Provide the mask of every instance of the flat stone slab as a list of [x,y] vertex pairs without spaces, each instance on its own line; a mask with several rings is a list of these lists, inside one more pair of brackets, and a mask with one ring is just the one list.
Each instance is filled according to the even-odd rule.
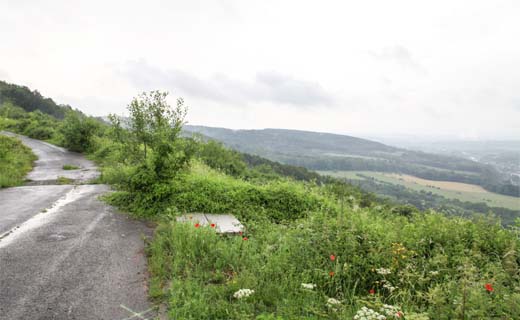
[[194,213],[189,213],[191,214],[186,214],[177,218],[177,221],[182,222],[198,223],[202,226],[206,226],[208,225],[215,224],[215,228],[218,233],[227,234],[237,234],[244,231],[244,227],[238,219],[232,215],[228,214],[216,214]]

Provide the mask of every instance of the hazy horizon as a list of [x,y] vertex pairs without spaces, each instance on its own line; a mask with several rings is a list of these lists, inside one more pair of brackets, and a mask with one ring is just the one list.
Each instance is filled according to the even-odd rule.
[[465,137],[445,135],[433,135],[401,134],[397,133],[393,134],[382,134],[378,135],[366,134],[355,135],[347,132],[334,132],[319,130],[313,130],[297,129],[278,127],[260,127],[256,128],[236,127],[235,128],[214,126],[198,123],[189,123],[186,125],[226,129],[238,131],[243,130],[289,130],[306,131],[320,133],[325,133],[354,136],[368,140],[389,141],[397,142],[401,140],[405,141],[409,139],[414,139],[415,143],[420,142],[444,142],[442,141],[451,142],[490,142],[494,141],[513,142],[520,142],[520,137],[506,137],[484,138]]
[[170,91],[172,104],[177,96],[182,96],[190,107],[188,118],[189,124],[238,129],[280,128],[334,133],[363,137],[412,137],[416,139],[512,140],[520,138],[520,45],[520,3],[515,1],[440,1],[429,3],[413,1],[370,1],[358,3],[327,1],[316,5],[299,1],[276,2],[222,1],[167,2],[156,0],[144,4],[130,1],[53,1],[8,0],[1,3],[0,79],[27,86],[60,103],[69,104],[91,115],[122,114],[133,96],[144,90],[158,89]]

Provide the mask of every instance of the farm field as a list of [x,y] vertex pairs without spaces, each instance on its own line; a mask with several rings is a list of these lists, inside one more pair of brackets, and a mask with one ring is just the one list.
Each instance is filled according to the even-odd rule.
[[478,203],[483,202],[492,207],[502,207],[515,210],[520,209],[520,198],[493,193],[486,190],[481,187],[476,185],[454,182],[429,180],[402,174],[365,171],[317,171],[323,175],[328,175],[336,177],[357,180],[366,179],[360,175],[371,177],[379,181],[404,186],[415,191],[422,191],[431,192],[438,195],[443,196],[449,199],[458,199],[462,201],[466,201]]
[[393,178],[395,178],[401,181],[422,185],[422,186],[439,188],[445,190],[449,190],[465,192],[486,193],[489,192],[480,186],[471,184],[457,182],[447,181],[437,181],[419,178],[414,176],[404,174],[390,173],[391,174],[384,173],[384,175]]

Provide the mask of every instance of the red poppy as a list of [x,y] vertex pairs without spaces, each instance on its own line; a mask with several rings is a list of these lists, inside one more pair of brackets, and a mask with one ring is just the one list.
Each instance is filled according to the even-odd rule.
[[216,225],[213,223],[209,226],[211,226],[211,228],[215,228]]
[[336,257],[336,256],[332,254],[331,256],[330,254],[330,259],[331,261],[335,261]]
[[373,295],[375,294],[375,290],[374,289],[370,289],[369,292],[372,296]]
[[330,277],[332,277],[336,274],[335,273],[334,271],[330,271],[329,274]]
[[490,283],[486,283],[485,285],[485,289],[489,292],[492,292],[494,290],[491,284]]
[[198,224],[197,222],[194,226],[196,227],[194,228],[199,228],[200,226],[199,222]]
[[247,237],[243,237],[244,242],[245,241],[249,239]]

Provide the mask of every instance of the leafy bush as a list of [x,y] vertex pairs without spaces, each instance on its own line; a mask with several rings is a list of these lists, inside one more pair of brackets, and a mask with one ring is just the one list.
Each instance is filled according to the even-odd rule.
[[91,151],[93,142],[93,137],[100,129],[100,124],[94,119],[78,115],[76,112],[68,112],[60,128],[60,132],[63,136],[63,146],[72,151],[81,152]]
[[11,127],[15,124],[15,120],[10,119],[6,118],[0,116],[0,130],[5,130]]
[[30,124],[24,131],[25,134],[33,139],[46,140],[51,139],[54,134],[54,129],[49,127],[44,127],[34,124]]
[[326,199],[312,190],[313,187],[289,181],[276,181],[262,185],[257,185],[246,181],[234,179],[223,174],[214,171],[200,164],[195,164],[190,174],[183,175],[167,183],[158,184],[152,173],[143,168],[138,170],[131,180],[127,192],[113,194],[110,198],[114,204],[122,206],[139,215],[152,216],[166,212],[169,207],[185,212],[232,213],[243,219],[250,219],[266,217],[273,221],[291,220],[305,216],[309,212],[330,207]]
[[[238,152],[228,149],[219,142],[212,140],[210,140],[204,143],[198,143],[198,146],[196,156],[211,168],[218,170],[235,177],[244,175],[247,167],[241,156]],[[194,140],[193,143],[197,143]]]

